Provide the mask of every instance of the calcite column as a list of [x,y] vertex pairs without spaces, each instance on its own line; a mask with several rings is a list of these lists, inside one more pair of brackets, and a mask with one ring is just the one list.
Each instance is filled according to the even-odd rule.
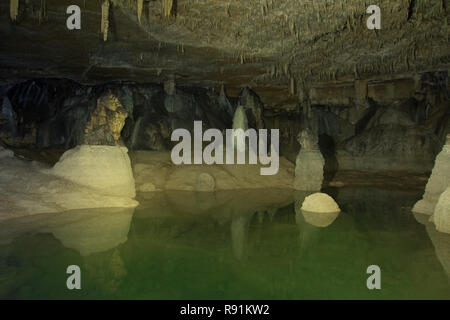
[[432,171],[431,175],[427,183],[424,194],[422,200],[418,201],[413,208],[412,211],[416,213],[421,213],[425,214],[432,215],[435,210],[435,207],[441,194],[450,186],[450,134],[447,134],[446,143],[441,151],[438,155],[435,160],[435,164]]
[[301,146],[301,149],[297,156],[296,160],[294,184],[294,188],[298,190],[311,191],[318,191],[321,189],[323,181],[324,167],[325,162],[318,145],[318,137],[316,132],[309,128],[305,128],[300,132],[297,138]]

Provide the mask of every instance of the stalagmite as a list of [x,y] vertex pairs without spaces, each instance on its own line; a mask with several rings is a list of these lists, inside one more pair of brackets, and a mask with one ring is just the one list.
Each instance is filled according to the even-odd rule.
[[233,129],[237,130],[238,129],[242,129],[242,131],[237,132],[236,136],[234,138],[234,145],[237,150],[241,152],[245,152],[246,147],[245,144],[245,138],[244,133],[248,128],[248,121],[245,110],[244,109],[241,105],[238,105],[234,114],[233,121]]
[[317,127],[317,123],[315,117],[309,117],[308,122],[303,130],[299,134],[297,139],[301,146],[301,149],[296,159],[294,184],[294,188],[298,190],[311,191],[319,191],[322,186],[325,161],[319,149],[318,142]]
[[19,0],[10,0],[10,16],[12,21],[16,21],[17,19],[18,14],[19,10]]
[[137,0],[137,12],[139,24],[141,24],[141,21],[143,9],[143,0]]
[[102,16],[101,27],[101,31],[103,35],[103,40],[106,41],[107,41],[108,36],[109,22],[109,9],[110,3],[109,5],[109,0],[104,0],[102,4]]

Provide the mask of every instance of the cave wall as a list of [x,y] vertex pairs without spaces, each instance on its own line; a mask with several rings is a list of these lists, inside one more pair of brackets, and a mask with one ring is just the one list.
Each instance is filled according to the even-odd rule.
[[[325,171],[348,170],[403,170],[429,172],[449,130],[450,108],[449,101],[447,72],[422,73],[411,80],[371,84],[366,82],[354,83],[346,89],[338,90],[334,87],[326,89],[311,89],[310,101],[277,109],[263,104],[258,95],[251,89],[245,86],[237,97],[229,97],[223,86],[220,91],[195,87],[178,87],[173,79],[162,84],[112,83],[97,85],[83,85],[70,80],[54,79],[38,79],[1,86],[2,111],[0,115],[0,142],[7,147],[35,149],[57,148],[66,150],[80,144],[103,145],[124,145],[133,150],[170,150],[173,144],[170,140],[171,132],[177,128],[185,128],[193,132],[193,121],[201,120],[205,128],[217,128],[221,130],[232,127],[232,118],[237,105],[243,105],[251,128],[280,128],[280,153],[293,162],[300,148],[296,138],[301,129],[315,118],[317,122],[320,148],[326,160]],[[403,91],[395,89],[406,86]],[[387,92],[383,99],[377,98]]]

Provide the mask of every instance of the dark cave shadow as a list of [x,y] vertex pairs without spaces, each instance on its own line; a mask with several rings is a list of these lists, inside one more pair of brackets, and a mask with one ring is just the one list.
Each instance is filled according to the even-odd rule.
[[321,134],[319,137],[319,147],[325,161],[324,170],[324,185],[327,185],[334,177],[338,169],[338,164],[336,156],[336,148],[334,139],[329,135],[325,134]]

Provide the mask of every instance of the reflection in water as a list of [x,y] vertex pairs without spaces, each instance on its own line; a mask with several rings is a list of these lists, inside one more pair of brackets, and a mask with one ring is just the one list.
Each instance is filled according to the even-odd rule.
[[[438,234],[416,222],[408,210],[422,194],[382,190],[342,189],[327,190],[343,210],[340,215],[311,215],[300,210],[302,202],[308,194],[299,192],[293,193],[281,190],[260,190],[210,193],[162,192],[139,200],[141,205],[133,211],[109,209],[105,210],[92,210],[26,217],[5,222],[0,225],[0,298],[21,299],[35,298],[204,299],[333,299],[450,298],[450,290],[442,264],[448,273],[448,242]],[[383,290],[377,292],[366,289],[366,267],[372,264],[380,265],[382,272]],[[67,290],[65,269],[71,264],[80,265],[82,272],[82,290],[78,292]]]
[[441,263],[443,268],[450,280],[450,234],[443,233],[437,231],[435,225],[429,221],[430,216],[428,215],[417,213],[413,213],[417,221],[425,225],[428,234],[433,244],[435,251],[437,257]]
[[65,247],[77,250],[81,255],[85,256],[93,253],[106,251],[117,246],[126,241],[135,208],[111,208],[107,209],[101,208],[99,209],[92,209],[72,210],[57,214],[43,214],[28,216],[6,221],[0,224],[0,243],[8,243],[24,234],[52,233]]
[[242,260],[244,256],[245,247],[247,239],[247,234],[250,220],[252,217],[253,213],[245,213],[243,214],[236,214],[232,216],[231,227],[231,238],[233,254],[237,260]]
[[83,269],[87,271],[90,279],[92,279],[96,286],[102,289],[106,294],[110,295],[114,295],[118,290],[124,279],[127,275],[127,271],[123,260],[118,249],[114,249],[112,253],[109,254],[101,259],[85,260],[85,263],[83,265]]

